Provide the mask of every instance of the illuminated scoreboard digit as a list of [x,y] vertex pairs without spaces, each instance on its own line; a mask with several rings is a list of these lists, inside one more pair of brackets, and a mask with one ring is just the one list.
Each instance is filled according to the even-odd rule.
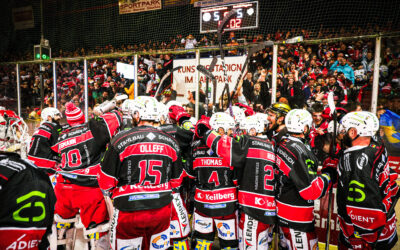
[[200,33],[216,32],[219,24],[220,24],[226,14],[228,14],[233,8],[237,13],[229,21],[224,29],[228,31],[232,30],[249,29],[258,28],[258,1],[253,1],[249,2],[240,3],[217,6],[201,8],[200,11]]

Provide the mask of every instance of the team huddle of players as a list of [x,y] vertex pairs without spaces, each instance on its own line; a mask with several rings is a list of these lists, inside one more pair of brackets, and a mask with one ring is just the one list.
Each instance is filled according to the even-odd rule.
[[[312,144],[319,145],[318,158],[308,142],[310,132],[315,134],[312,116],[307,110],[291,109],[288,104],[278,103],[271,105],[266,114],[257,113],[245,106],[234,106],[194,122],[178,102],[172,101],[165,105],[148,96],[140,96],[133,100],[106,102],[95,109],[95,116],[86,123],[83,112],[71,103],[66,104],[66,125],[60,125],[61,113],[53,107],[42,110],[42,123],[32,137],[27,161],[14,154],[0,153],[0,199],[10,201],[0,209],[0,249],[19,249],[24,243],[33,248],[51,243],[57,232],[68,229],[78,213],[87,234],[94,239],[97,248],[128,249],[211,249],[217,234],[220,249],[271,249],[274,234],[279,236],[279,249],[317,249],[318,245],[314,227],[314,201],[324,196],[337,183],[337,202],[340,228],[339,249],[390,249],[397,243],[396,218],[393,208],[398,198],[397,175],[388,166],[386,149],[377,135],[379,121],[373,113],[363,111],[344,114],[337,125],[332,121],[322,134],[312,137]],[[45,174],[57,177],[54,190]],[[318,169],[320,161],[324,167]],[[32,179],[33,172],[38,176]]]

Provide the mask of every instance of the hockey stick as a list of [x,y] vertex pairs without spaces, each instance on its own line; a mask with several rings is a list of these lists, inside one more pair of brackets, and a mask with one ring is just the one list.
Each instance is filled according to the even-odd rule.
[[[205,102],[206,110],[206,116],[210,115],[208,114],[209,96],[209,78],[207,78],[206,81],[206,92],[205,90],[206,98]],[[213,58],[210,64],[208,71],[211,73],[212,73],[217,62],[217,57],[215,56],[213,56]],[[213,84],[214,88],[216,87],[216,84]],[[212,104],[215,105],[215,103]],[[214,80],[215,82],[215,79]]]
[[161,87],[163,83],[173,72],[183,68],[182,66],[180,66],[173,68],[173,69],[165,74],[161,79],[158,87],[154,96],[157,100],[158,100],[157,98],[160,91]]
[[[224,81],[225,85],[224,89],[222,93],[221,103],[223,108],[223,99],[224,93],[226,90],[228,97],[228,103],[230,103],[230,95],[228,79],[226,66],[225,63],[224,52],[222,44],[222,36],[224,29],[224,28],[229,20],[236,14],[236,10],[231,10],[223,19],[217,29],[219,46],[221,59],[223,69],[224,77]],[[230,115],[233,117],[232,107],[229,107],[230,111]]]
[[[230,100],[232,100],[238,88],[239,84],[239,83],[242,79],[244,73],[249,63],[251,56],[255,53],[263,49],[268,46],[273,46],[273,42],[269,41],[267,41],[265,42],[259,43],[255,45],[248,48],[248,53],[246,58],[239,76],[236,83],[232,94],[230,98]],[[231,102],[228,104],[231,105]]]
[[[215,76],[211,73],[211,71],[207,69],[202,65],[198,65],[197,68],[198,71],[206,76],[206,104],[205,102],[206,108],[206,116],[208,116],[208,102],[209,104],[208,95],[208,83],[210,79],[213,83],[214,89],[216,86],[216,80]],[[215,63],[214,65],[210,65],[210,68],[215,66]],[[213,59],[213,61],[212,64],[214,61]],[[215,101],[215,96],[214,99]],[[215,91],[214,92],[215,94]]]
[[[328,105],[330,109],[330,113],[333,117],[334,123],[333,135],[331,145],[330,152],[330,156],[333,157],[336,151],[335,149],[336,141],[336,135],[337,117],[336,108],[335,106],[333,92],[329,92],[328,97]],[[332,184],[331,188],[328,192],[328,217],[327,221],[326,242],[325,250],[329,250],[330,234],[330,228],[332,213],[331,209],[332,205],[333,195],[332,188],[333,190],[333,184]]]

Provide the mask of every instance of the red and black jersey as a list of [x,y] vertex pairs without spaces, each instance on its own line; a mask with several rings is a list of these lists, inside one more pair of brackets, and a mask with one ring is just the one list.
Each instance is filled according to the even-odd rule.
[[183,176],[183,171],[180,156],[179,146],[175,138],[154,127],[146,126],[140,126],[127,131],[122,131],[116,135],[108,146],[107,150],[101,164],[101,171],[99,175],[99,184],[101,189],[112,192],[115,207],[121,211],[134,211],[160,208],[169,204],[172,200],[172,189],[180,186]]
[[276,150],[276,163],[279,169],[279,179],[277,187],[277,195],[276,197],[278,222],[280,226],[286,227],[305,232],[310,232],[314,231],[314,200],[318,199],[324,195],[330,185],[330,178],[326,175],[321,175],[317,174],[318,160],[312,152],[310,147],[304,139],[289,136],[284,138],[279,144]]
[[46,237],[46,232],[50,233],[53,222],[55,201],[56,200],[53,188],[48,177],[43,171],[39,171],[38,168],[29,161],[21,159],[19,155],[12,153],[0,153],[0,199],[3,205],[0,208],[0,249],[20,249],[24,248],[35,249],[33,248],[45,249]]
[[206,135],[204,140],[213,152],[224,159],[227,163],[235,168],[239,181],[238,201],[243,212],[260,221],[266,224],[274,224],[276,216],[275,187],[275,158],[274,149],[272,143],[266,139],[245,135],[240,137],[238,141],[225,135],[222,137],[214,131]]
[[218,155],[203,142],[197,139],[192,146],[192,165],[186,170],[189,177],[195,180],[195,184],[194,207],[200,212],[210,217],[223,216],[230,215],[236,211],[237,207],[237,178],[232,165],[227,161]]
[[53,150],[61,155],[61,169],[58,182],[64,182],[64,178],[69,183],[77,184],[77,185],[94,187],[98,186],[97,179],[97,175],[100,169],[100,161],[107,144],[110,140],[118,131],[122,123],[122,115],[117,111],[113,111],[91,120],[87,123],[71,127],[63,131],[59,136],[57,144],[51,147]]
[[159,127],[158,128],[168,134],[174,137],[177,141],[181,150],[182,157],[185,159],[188,159],[190,152],[191,148],[191,144],[193,140],[194,133],[192,130],[183,128],[175,124],[167,124]]
[[375,242],[377,238],[377,233],[380,228],[385,226],[389,223],[395,223],[389,227],[393,232],[382,232],[378,242],[388,240],[381,236],[388,238],[393,236],[396,230],[394,210],[389,211],[400,194],[396,180],[398,175],[389,167],[386,149],[382,144],[372,141],[369,146],[354,146],[345,150],[343,155],[340,160],[338,167],[338,172],[339,176],[337,198],[338,212],[341,230],[347,239],[354,234],[361,236],[366,242],[371,243]]
[[57,143],[58,137],[62,130],[63,130],[62,126],[57,123],[45,122],[34,132],[31,140],[30,147],[28,154],[28,159],[34,163],[35,165],[49,174],[53,174],[57,171],[56,166],[60,161],[59,154],[52,150],[51,147]]

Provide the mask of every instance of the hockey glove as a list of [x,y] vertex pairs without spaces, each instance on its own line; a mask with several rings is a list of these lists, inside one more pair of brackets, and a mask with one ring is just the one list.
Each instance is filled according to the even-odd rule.
[[327,158],[324,162],[323,165],[323,167],[321,171],[324,174],[328,174],[331,180],[332,184],[335,184],[337,180],[337,169],[338,159]]
[[195,127],[195,134],[197,137],[198,138],[203,138],[206,132],[210,130],[211,128],[210,123],[209,125],[210,118],[203,115],[199,121],[197,123]]
[[245,110],[244,112],[246,116],[251,116],[255,114],[254,110],[249,106],[245,105],[241,103],[236,103],[235,105],[239,106],[240,108],[244,108]]
[[176,122],[177,122],[178,125],[180,125],[185,121],[189,119],[190,119],[191,116],[181,107],[176,105],[169,107],[169,115],[170,119]]

